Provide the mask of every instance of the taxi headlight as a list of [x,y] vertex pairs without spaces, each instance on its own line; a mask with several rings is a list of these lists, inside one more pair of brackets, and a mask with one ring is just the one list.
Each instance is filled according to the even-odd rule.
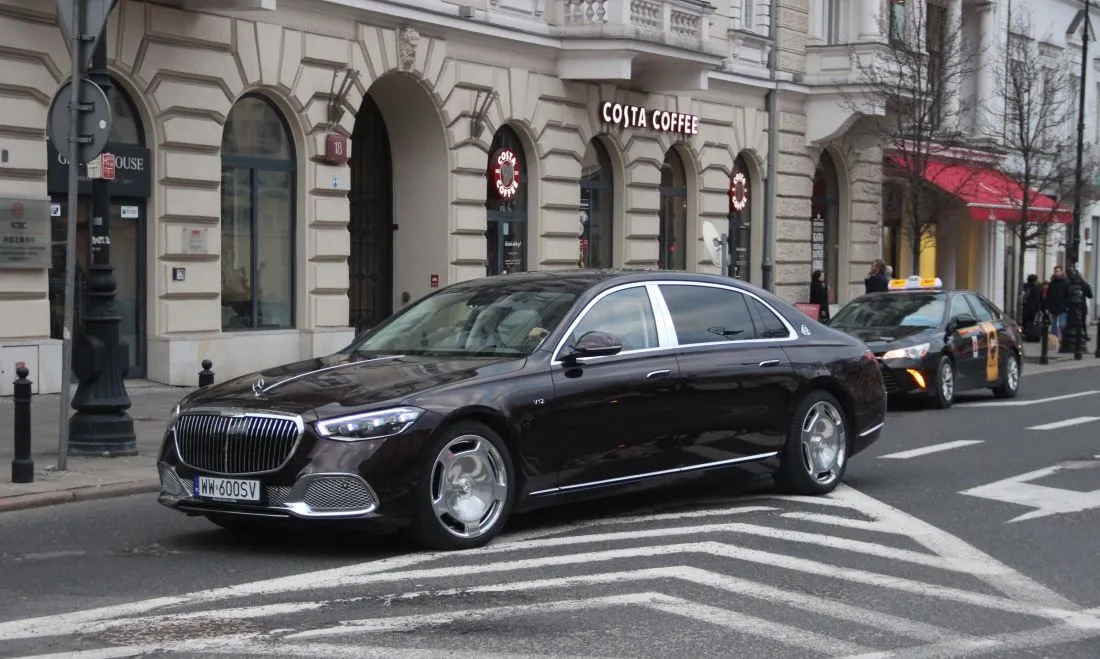
[[886,360],[900,359],[917,360],[921,359],[927,355],[930,349],[930,343],[926,343],[887,351],[881,359]]
[[342,441],[357,441],[382,438],[397,435],[406,431],[423,415],[424,410],[413,407],[399,407],[389,409],[346,416],[320,421],[315,424],[316,431],[320,436],[330,439]]

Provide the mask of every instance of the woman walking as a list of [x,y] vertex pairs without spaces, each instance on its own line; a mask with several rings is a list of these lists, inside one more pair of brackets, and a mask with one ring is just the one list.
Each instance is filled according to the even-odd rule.
[[818,316],[818,320],[823,323],[828,321],[830,317],[829,310],[829,304],[828,285],[826,281],[825,275],[822,270],[815,270],[811,276],[809,299],[809,303],[818,305],[819,309]]

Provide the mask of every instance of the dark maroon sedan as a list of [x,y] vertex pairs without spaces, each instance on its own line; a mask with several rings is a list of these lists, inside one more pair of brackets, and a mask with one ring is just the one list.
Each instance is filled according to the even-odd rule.
[[356,520],[406,528],[424,546],[460,549],[485,544],[498,534],[512,512],[669,482],[723,469],[731,474],[772,473],[783,490],[803,494],[827,494],[841,482],[848,460],[878,438],[885,422],[886,394],[875,358],[859,340],[817,323],[769,293],[731,278],[669,271],[563,271],[506,275],[451,285],[407,307],[336,354],[274,368],[192,392],[173,413],[160,454],[161,504],[233,529],[278,520]]

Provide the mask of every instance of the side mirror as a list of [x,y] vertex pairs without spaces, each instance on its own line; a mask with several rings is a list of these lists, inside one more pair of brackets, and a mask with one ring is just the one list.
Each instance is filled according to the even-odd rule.
[[575,364],[578,358],[609,356],[617,354],[622,351],[621,341],[617,337],[605,332],[594,330],[581,336],[574,345],[570,346],[562,358],[563,363],[570,363]]
[[951,320],[950,329],[953,332],[963,329],[973,327],[979,324],[979,320],[971,315],[963,314]]

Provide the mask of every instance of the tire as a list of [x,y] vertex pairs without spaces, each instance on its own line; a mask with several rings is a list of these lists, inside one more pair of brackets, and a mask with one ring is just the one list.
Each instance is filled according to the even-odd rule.
[[[935,388],[931,395],[932,406],[939,409],[946,409],[951,407],[954,403],[957,381],[957,373],[954,362],[944,354],[937,363],[934,381]],[[945,387],[945,379],[949,384]]]
[[512,509],[516,488],[514,470],[510,453],[502,438],[489,427],[477,422],[461,421],[449,427],[423,455],[420,472],[423,476],[416,487],[415,515],[407,533],[416,544],[426,548],[440,550],[459,550],[480,547],[492,541],[505,525]]
[[1020,361],[1018,356],[1010,349],[1006,351],[1006,356],[1002,365],[1002,376],[1001,383],[997,386],[992,388],[994,395],[998,398],[1007,399],[1014,398],[1018,395],[1020,376]]
[[799,404],[792,419],[781,455],[780,468],[775,478],[777,485],[786,493],[804,495],[820,495],[832,492],[843,479],[849,456],[849,438],[847,422],[843,408],[834,396],[822,390],[812,390]]

